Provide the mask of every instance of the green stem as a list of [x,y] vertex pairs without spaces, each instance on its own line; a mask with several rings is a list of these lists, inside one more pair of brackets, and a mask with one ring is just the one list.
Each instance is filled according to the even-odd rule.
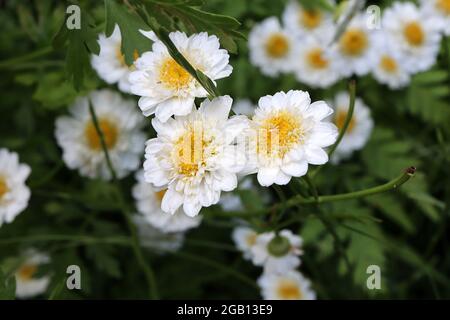
[[117,179],[117,175],[112,164],[102,130],[101,130],[93,105],[89,102],[89,108],[94,126],[99,137],[109,170],[116,187],[117,198],[122,209],[121,212],[126,222],[132,238],[132,248],[137,261],[145,275],[148,283],[150,299],[158,299],[158,293],[156,285],[156,281],[154,273],[149,264],[146,263],[142,250],[139,244],[139,240],[137,235],[136,228],[132,220],[128,209],[122,195],[120,183]]
[[1,61],[0,62],[0,69],[4,69],[6,68],[13,67],[18,64],[34,59],[38,57],[44,56],[52,52],[53,50],[52,46],[48,46],[39,49],[30,53],[17,57]]
[[77,242],[85,244],[100,244],[123,245],[130,245],[129,239],[125,237],[109,237],[99,238],[81,235],[74,235],[52,234],[48,234],[44,235],[38,235],[19,237],[10,237],[6,239],[0,239],[0,245],[9,245],[13,244],[30,242],[32,243],[39,242],[43,242],[66,241]]
[[317,189],[313,181],[310,177],[308,173],[304,176],[304,178],[308,185],[312,194],[316,200],[317,201],[319,197]]

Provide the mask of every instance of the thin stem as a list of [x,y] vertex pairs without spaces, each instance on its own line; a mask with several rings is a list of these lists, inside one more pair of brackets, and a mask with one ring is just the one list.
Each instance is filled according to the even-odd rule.
[[306,174],[304,177],[304,178],[308,185],[312,194],[316,200],[317,201],[319,197],[317,189],[313,181],[310,177],[309,174]]
[[19,243],[24,243],[29,242],[33,243],[38,242],[43,242],[66,241],[77,242],[85,244],[100,244],[123,245],[130,245],[129,239],[125,237],[102,237],[104,238],[86,236],[82,235],[75,235],[53,234],[47,234],[43,235],[38,235],[19,237],[10,237],[6,239],[0,239],[0,245],[9,245]]
[[1,61],[0,62],[0,69],[9,68],[21,63],[26,62],[35,58],[47,55],[53,51],[53,49],[51,46],[47,46],[36,50],[30,53],[17,57]]
[[129,211],[122,195],[120,183],[117,179],[117,175],[112,164],[102,130],[101,130],[93,105],[89,102],[89,108],[94,126],[99,137],[109,170],[116,187],[117,198],[122,209],[121,212],[126,222],[131,235],[133,252],[140,266],[146,277],[148,283],[150,299],[158,299],[158,293],[156,285],[156,281],[154,273],[149,264],[146,263],[142,250],[139,244],[139,240],[136,231],[136,227],[132,221]]

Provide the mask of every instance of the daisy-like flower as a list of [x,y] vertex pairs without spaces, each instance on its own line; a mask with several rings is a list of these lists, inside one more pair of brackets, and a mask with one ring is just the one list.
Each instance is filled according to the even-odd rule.
[[[148,116],[154,113],[161,122],[166,122],[172,115],[181,116],[189,114],[194,106],[194,98],[199,97],[206,97],[208,92],[181,66],[171,57],[165,45],[157,38],[153,32],[141,32],[154,41],[152,51],[144,53],[135,63],[136,70],[130,74],[131,90],[134,94],[140,96],[139,105],[144,115]],[[229,55],[225,49],[220,49],[219,39],[215,35],[209,36],[205,32],[194,34],[189,37],[184,33],[176,31],[169,34],[171,40],[180,52],[193,67],[202,72],[213,81],[227,77],[232,73],[232,68],[229,64]]]
[[165,233],[185,231],[192,228],[198,227],[201,222],[201,217],[190,217],[184,214],[181,208],[176,211],[172,214],[166,213],[161,210],[161,205],[162,199],[166,191],[165,189],[157,188],[153,187],[151,184],[144,182],[143,171],[139,171],[136,175],[138,182],[132,189],[132,194],[136,201],[136,206],[139,212],[146,220],[149,224]]
[[184,240],[184,232],[177,232],[169,233],[163,232],[159,229],[150,224],[146,218],[139,214],[133,215],[133,221],[137,228],[140,244],[147,249],[154,250],[160,253],[163,253],[176,251],[182,247]]
[[425,14],[430,15],[433,19],[433,23],[439,24],[440,29],[444,32],[445,35],[450,36],[450,0],[420,0]]
[[282,273],[297,268],[301,263],[299,256],[303,253],[301,249],[302,244],[302,240],[299,236],[295,235],[289,230],[282,230],[278,236],[273,232],[259,234],[256,238],[255,242],[250,249],[250,254],[253,264],[257,266],[264,266],[265,272],[274,273]]
[[323,148],[330,146],[336,141],[338,130],[331,122],[322,121],[334,112],[325,102],[319,101],[311,104],[310,96],[306,91],[291,91],[285,93],[280,91],[273,96],[267,96],[260,98],[255,114],[251,121],[248,133],[249,139],[248,164],[245,168],[246,172],[257,172],[258,182],[263,186],[269,186],[275,183],[281,185],[287,184],[292,176],[297,177],[305,175],[308,169],[308,164],[321,165],[328,161],[328,156]]
[[36,274],[40,265],[49,263],[49,258],[46,254],[40,253],[31,249],[25,252],[25,260],[15,273],[16,281],[16,297],[21,298],[29,298],[41,294],[45,292],[49,284],[50,280],[50,276],[44,276],[37,278]]
[[296,271],[290,271],[283,274],[264,273],[258,280],[258,283],[261,289],[261,293],[264,300],[316,300],[316,293],[311,289],[311,284],[309,280],[305,278],[302,274]]
[[79,98],[70,108],[71,116],[62,116],[57,119],[55,134],[58,144],[63,150],[63,158],[67,166],[71,169],[78,169],[81,175],[92,178],[99,177],[106,179],[111,179],[100,138],[97,132],[89,111],[89,103],[91,103],[96,113],[99,126],[103,134],[105,143],[113,165],[119,178],[126,176],[129,172],[138,168],[146,137],[142,130],[145,118],[139,113],[133,101],[123,99],[119,94],[109,90],[93,91],[88,97]]
[[248,117],[252,117],[256,108],[256,106],[248,99],[239,99],[235,101],[233,106],[232,109],[235,113],[240,115],[244,115]]
[[0,149],[0,226],[4,223],[11,223],[19,213],[21,213],[27,206],[31,194],[29,188],[24,184],[31,171],[30,167],[28,165],[19,163],[19,158],[17,153],[8,151],[7,149]]
[[293,63],[295,59],[296,43],[297,42],[293,34],[282,28],[277,18],[275,17],[269,17],[260,23],[255,25],[251,31],[250,31],[248,43],[250,55],[250,60],[252,64],[259,67],[262,73],[268,76],[274,77],[282,73],[291,71]]
[[385,10],[382,23],[384,29],[392,47],[401,54],[401,60],[404,61],[406,68],[413,73],[427,70],[435,63],[440,46],[441,35],[439,30],[439,26],[432,17],[426,14],[411,2],[395,2],[392,7]]
[[339,69],[342,76],[349,76],[353,74],[360,76],[367,74],[377,58],[377,53],[374,49],[374,38],[375,34],[373,30],[369,30],[366,23],[367,19],[365,15],[356,15],[351,21],[344,32],[339,39],[336,44],[337,51],[339,55]]
[[334,84],[340,77],[338,59],[335,47],[329,47],[328,42],[332,35],[330,29],[324,29],[324,34],[320,36],[305,36],[302,40],[302,45],[299,46],[295,68],[295,73],[297,80],[310,86],[316,88],[325,88]]
[[[337,163],[342,159],[350,156],[352,152],[362,149],[367,142],[371,134],[373,127],[373,121],[370,114],[370,110],[360,98],[356,98],[353,115],[345,134],[332,157],[332,162]],[[348,93],[342,92],[336,96],[333,104],[335,109],[333,121],[340,130],[343,127],[346,119],[350,100]]]
[[[317,36],[329,31],[329,27],[333,25],[332,13],[319,9],[309,9],[305,8],[295,0],[290,0],[283,13],[282,19],[285,27],[299,37],[307,35],[312,35]],[[333,5],[332,1],[329,1],[330,5]]]
[[[98,41],[100,48],[99,55],[92,55],[91,62],[92,67],[95,69],[100,78],[110,84],[118,83],[118,86],[121,91],[126,93],[130,93],[130,83],[128,79],[130,72],[135,69],[134,65],[129,66],[125,61],[125,58],[121,50],[121,45],[122,41],[121,34],[119,27],[116,25],[113,32],[109,38],[105,34],[101,34]],[[136,50],[134,56],[135,61],[139,56]]]
[[235,243],[236,247],[242,252],[245,259],[250,261],[252,258],[252,249],[256,242],[258,235],[255,231],[247,227],[241,226],[235,228],[232,233],[232,238]]
[[377,40],[376,49],[378,53],[378,60],[372,68],[372,73],[375,79],[379,82],[385,84],[390,88],[395,90],[406,86],[410,81],[410,73],[408,72],[404,62],[399,52],[391,47],[384,34],[380,34]]
[[144,167],[146,181],[167,190],[163,196],[161,208],[165,212],[173,214],[182,206],[185,213],[192,217],[197,215],[202,207],[207,207],[219,202],[221,191],[231,191],[237,187],[237,174],[245,164],[245,154],[241,147],[233,142],[246,129],[248,122],[246,116],[234,116],[228,120],[228,116],[231,109],[232,99],[228,96],[221,96],[211,101],[207,99],[202,102],[199,109],[194,111],[189,115],[172,118],[164,123],[156,118],[151,122],[157,133],[157,138],[150,139],[147,143]]

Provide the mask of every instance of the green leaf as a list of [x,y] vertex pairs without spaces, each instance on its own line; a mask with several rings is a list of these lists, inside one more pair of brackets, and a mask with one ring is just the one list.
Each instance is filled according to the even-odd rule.
[[113,33],[116,23],[119,26],[121,33],[122,40],[121,49],[125,57],[125,61],[128,65],[132,65],[135,62],[136,54],[139,55],[151,49],[151,40],[143,36],[139,30],[149,30],[149,28],[137,14],[129,12],[124,6],[120,5],[114,0],[105,0],[106,24],[106,35],[109,36]]
[[11,300],[15,299],[16,283],[15,277],[11,276],[7,277],[7,276],[0,267],[0,300]]

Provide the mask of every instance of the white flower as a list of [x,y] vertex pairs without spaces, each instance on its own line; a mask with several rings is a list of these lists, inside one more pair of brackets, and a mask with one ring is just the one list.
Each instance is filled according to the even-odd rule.
[[328,39],[331,39],[331,30],[323,29],[324,34],[321,36],[314,36],[308,35],[301,39],[301,45],[299,45],[295,67],[295,75],[298,80],[314,88],[325,88],[334,84],[340,78],[339,67],[339,58],[336,52],[336,47],[334,46],[330,47]]
[[30,167],[28,165],[19,163],[18,153],[11,152],[6,149],[0,149],[0,226],[4,223],[11,223],[19,213],[21,213],[27,206],[31,194],[29,188],[25,185],[25,181],[28,177],[31,171]]
[[[206,97],[208,92],[181,66],[172,58],[164,44],[157,38],[153,32],[144,32],[142,33],[154,41],[152,51],[144,53],[135,63],[136,70],[130,74],[131,89],[134,94],[140,96],[139,105],[144,115],[148,116],[154,113],[161,122],[165,122],[173,115],[180,116],[189,114],[194,106],[194,98],[199,97]],[[232,68],[229,64],[229,55],[225,49],[220,49],[219,39],[215,36],[209,36],[204,32],[187,37],[186,33],[178,32],[171,32],[169,37],[180,52],[193,67],[202,72],[213,81],[227,77],[231,74]]]
[[162,200],[162,210],[172,214],[182,205],[186,214],[192,217],[197,215],[202,207],[206,207],[218,203],[222,191],[231,191],[237,187],[237,174],[245,164],[245,155],[239,146],[234,144],[235,140],[248,125],[247,117],[243,116],[228,117],[231,108],[232,100],[229,96],[221,96],[211,101],[207,99],[203,101],[199,109],[194,111],[189,116],[180,116],[163,123],[156,118],[151,122],[157,133],[157,138],[151,139],[147,142],[144,168],[146,181],[167,190]]
[[359,76],[367,74],[370,70],[371,66],[373,66],[377,57],[377,53],[374,49],[374,39],[375,33],[367,27],[367,17],[361,14],[354,17],[349,24],[335,45],[339,56],[339,67],[341,75],[346,77],[355,74]]
[[138,182],[132,189],[132,194],[136,201],[136,207],[144,219],[154,227],[165,233],[185,231],[191,228],[198,227],[201,221],[201,217],[189,217],[185,215],[181,208],[176,211],[172,214],[166,213],[161,210],[161,202],[166,190],[164,189],[154,187],[150,184],[144,181],[143,172],[139,171],[136,175]]
[[279,274],[265,273],[258,279],[258,283],[261,288],[261,292],[263,299],[268,300],[316,300],[316,293],[311,288],[311,284],[309,280],[305,278],[302,274],[296,271],[290,271],[283,274]]
[[292,64],[295,58],[295,47],[297,41],[293,35],[293,34],[282,28],[277,18],[275,17],[270,17],[260,23],[255,25],[249,34],[248,43],[251,63],[260,68],[262,73],[268,76],[276,76],[280,73],[292,71]]
[[246,115],[248,117],[252,117],[256,108],[256,106],[248,99],[239,99],[235,101],[233,106],[232,109],[236,114]]
[[44,264],[49,263],[49,257],[46,255],[38,252],[34,250],[30,249],[25,252],[25,260],[15,273],[16,281],[16,297],[21,298],[28,298],[44,293],[46,290],[50,281],[50,276],[45,276],[38,278],[35,277],[36,274],[40,265]]
[[160,230],[152,226],[144,216],[135,214],[133,217],[133,221],[137,228],[140,244],[144,247],[150,249],[155,250],[161,253],[176,251],[183,245],[184,239],[184,233],[182,232],[167,233]]
[[55,135],[58,143],[63,150],[63,158],[67,166],[71,169],[78,169],[81,175],[92,178],[99,177],[106,179],[111,178],[99,136],[96,130],[89,111],[89,101],[95,110],[113,166],[119,178],[126,176],[129,172],[138,168],[146,137],[141,130],[144,118],[138,111],[133,101],[123,99],[119,94],[109,90],[93,91],[88,97],[79,98],[70,108],[71,116],[61,116],[56,121]]
[[405,65],[410,72],[418,72],[427,70],[435,63],[440,46],[441,35],[439,31],[439,26],[432,17],[425,14],[423,10],[419,10],[414,4],[409,2],[405,3],[395,2],[392,7],[385,10],[382,22],[383,29],[384,29],[392,47],[401,54],[401,60],[404,61]]
[[391,47],[389,44],[384,33],[382,33],[377,37],[376,48],[378,55],[377,61],[372,68],[372,73],[375,79],[379,82],[385,84],[392,89],[397,89],[405,87],[410,81],[410,75],[401,56],[398,51]]
[[430,18],[432,18],[434,23],[439,25],[445,35],[450,36],[450,0],[420,0],[425,14],[430,15]]
[[[301,6],[297,0],[290,0],[283,13],[282,19],[286,29],[298,36],[299,38],[306,35],[313,35],[315,36],[320,35],[327,31],[333,24],[332,13],[319,9],[306,9],[302,6]],[[330,5],[335,4],[330,1],[329,0]]]
[[249,133],[249,140],[248,164],[246,168],[247,172],[257,172],[258,182],[263,186],[269,186],[274,183],[281,185],[287,184],[292,176],[297,177],[305,175],[308,169],[308,164],[321,165],[328,161],[328,154],[322,149],[333,144],[337,137],[337,129],[332,123],[322,121],[334,112],[323,100],[311,104],[310,96],[306,91],[291,91],[285,93],[280,91],[273,96],[267,96],[260,98],[255,114],[251,121]]
[[[344,136],[332,157],[332,162],[337,163],[342,159],[350,156],[353,151],[362,149],[367,142],[373,129],[373,121],[370,114],[370,110],[361,99],[356,98],[353,116]],[[349,106],[349,96],[347,92],[342,92],[337,95],[333,104],[335,111],[333,120],[338,128],[342,129],[346,119]]]
[[264,266],[264,271],[271,273],[282,273],[297,268],[300,264],[300,259],[298,256],[302,254],[301,246],[303,241],[299,236],[295,235],[289,230],[282,230],[278,235],[288,241],[288,247],[286,252],[281,255],[276,255],[269,249],[269,245],[276,235],[274,232],[263,233],[258,235],[255,243],[250,249],[250,254],[253,264],[257,266]]
[[251,261],[252,257],[251,251],[256,242],[258,235],[255,231],[247,227],[237,227],[233,230],[232,235],[233,240],[235,243],[237,248],[242,252],[245,259]]
[[[96,71],[100,78],[101,78],[109,84],[117,83],[120,90],[126,93],[130,93],[130,83],[128,79],[130,72],[134,69],[134,65],[128,66],[125,60],[125,58],[121,50],[122,39],[121,38],[121,33],[119,27],[116,25],[113,32],[109,38],[104,34],[100,34],[98,42],[100,46],[100,51],[99,55],[92,55],[91,62],[92,66]],[[136,61],[139,52],[135,51],[134,58]]]

